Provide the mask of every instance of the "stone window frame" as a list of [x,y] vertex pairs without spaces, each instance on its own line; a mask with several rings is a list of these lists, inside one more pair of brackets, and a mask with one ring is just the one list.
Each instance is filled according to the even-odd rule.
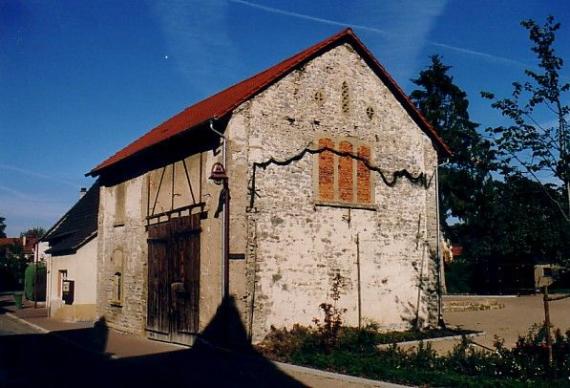
[[[112,275],[110,279],[111,285],[111,292],[110,305],[117,307],[122,307],[124,299],[124,263],[125,259],[123,249],[118,248],[113,251],[112,256],[111,271]],[[116,254],[120,252],[120,263],[117,263],[118,259],[119,259]]]
[[[378,208],[375,199],[376,178],[372,170],[369,170],[370,188],[370,202],[366,203],[358,202],[357,196],[358,190],[358,159],[351,158],[353,165],[352,169],[353,179],[353,201],[344,201],[339,199],[340,192],[339,183],[339,175],[338,171],[339,165],[339,156],[333,153],[333,165],[334,171],[333,176],[334,200],[324,200],[320,199],[319,184],[319,177],[320,171],[319,166],[320,156],[323,153],[314,154],[313,167],[313,187],[314,205],[319,206],[324,206],[361,209],[378,211]],[[366,141],[355,137],[347,136],[335,136],[325,133],[319,133],[315,138],[313,145],[314,150],[320,148],[319,141],[324,138],[329,139],[333,142],[335,149],[339,149],[339,144],[344,141],[351,143],[353,149],[353,153],[356,153],[360,146],[365,146],[369,148],[370,154],[369,163],[374,165],[374,148],[370,141]]]

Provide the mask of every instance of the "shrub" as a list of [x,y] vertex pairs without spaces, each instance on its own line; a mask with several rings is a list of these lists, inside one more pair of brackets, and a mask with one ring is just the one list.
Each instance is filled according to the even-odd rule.
[[303,327],[298,325],[290,330],[273,328],[262,343],[260,348],[267,357],[328,370],[377,379],[384,379],[405,383],[443,386],[504,387],[545,387],[568,386],[570,374],[570,331],[563,333],[559,330],[555,332],[553,346],[554,360],[553,369],[549,375],[547,367],[547,355],[544,346],[544,329],[538,326],[531,328],[526,336],[520,338],[513,349],[506,348],[503,340],[496,338],[493,351],[484,350],[474,347],[467,337],[463,337],[461,342],[446,356],[438,356],[429,343],[420,342],[416,349],[406,351],[394,345],[381,351],[376,347],[378,337],[385,334],[379,334],[377,325],[370,325],[361,329],[341,327],[338,333],[338,341],[325,351],[322,344],[322,331],[313,327]]
[[322,349],[328,353],[333,347],[337,345],[342,324],[342,316],[346,311],[346,309],[338,308],[337,303],[340,299],[341,289],[344,284],[344,279],[338,271],[332,278],[332,284],[330,296],[334,303],[322,303],[318,306],[324,313],[323,323],[317,318],[313,319],[318,335]]

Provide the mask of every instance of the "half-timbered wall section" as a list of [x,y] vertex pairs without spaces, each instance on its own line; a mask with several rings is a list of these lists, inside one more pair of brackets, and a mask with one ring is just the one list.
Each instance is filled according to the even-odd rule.
[[[148,303],[148,265],[149,227],[201,212],[204,217],[196,228],[201,230],[198,246],[203,259],[197,261],[202,278],[199,282],[200,308],[200,328],[204,327],[215,312],[220,300],[220,262],[221,250],[218,242],[210,239],[220,239],[220,220],[213,217],[218,204],[220,188],[208,182],[207,177],[212,164],[219,159],[219,148],[214,156],[213,150],[192,155],[182,160],[162,166],[135,177],[102,186],[99,217],[98,290],[98,316],[104,316],[110,326],[131,333],[144,334],[146,330]],[[119,255],[122,259],[120,263],[116,262]],[[122,297],[117,298],[118,289]]]

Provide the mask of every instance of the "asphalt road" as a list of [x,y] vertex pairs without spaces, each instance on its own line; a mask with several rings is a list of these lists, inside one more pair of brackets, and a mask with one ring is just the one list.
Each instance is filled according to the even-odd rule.
[[209,387],[296,387],[307,386],[281,370],[275,365],[259,355],[252,349],[247,349],[239,353],[218,349],[207,344],[197,344],[193,348],[180,351],[119,359],[112,359],[108,355],[85,347],[74,345],[74,343],[85,344],[102,343],[106,342],[105,333],[92,328],[63,331],[45,334],[35,332],[32,328],[7,316],[0,311],[0,388],[9,387],[98,387],[177,387],[186,386]]
[[15,335],[33,334],[37,334],[37,331],[31,327],[20,322],[10,317],[5,314],[0,314],[0,336]]

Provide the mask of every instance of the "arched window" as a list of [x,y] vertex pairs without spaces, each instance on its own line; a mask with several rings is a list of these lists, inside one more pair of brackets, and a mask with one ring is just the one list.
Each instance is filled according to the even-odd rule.
[[343,113],[348,113],[350,110],[350,93],[348,84],[345,80],[342,84],[341,89],[342,105],[341,103]]

